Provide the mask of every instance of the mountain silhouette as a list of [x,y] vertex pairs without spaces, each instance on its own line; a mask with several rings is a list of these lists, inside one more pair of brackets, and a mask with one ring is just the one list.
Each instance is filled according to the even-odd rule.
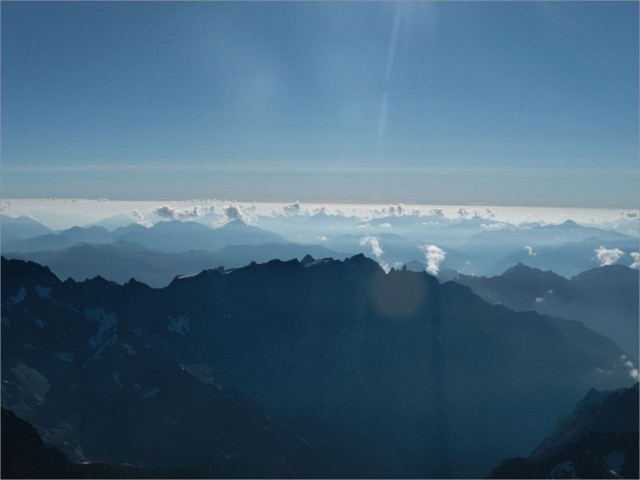
[[55,445],[74,461],[100,461],[193,468],[220,477],[480,477],[505,458],[525,455],[544,439],[559,416],[568,413],[589,388],[610,389],[632,384],[620,348],[579,323],[493,306],[454,281],[443,284],[429,274],[392,270],[388,275],[373,261],[360,254],[345,260],[270,261],[230,271],[206,270],[194,276],[174,279],[165,289],[153,289],[133,279],[122,286],[99,277],[82,282],[60,281],[48,268],[17,260],[2,260],[2,404],[36,425],[48,444]]
[[5,253],[5,257],[34,261],[51,268],[54,273],[61,278],[71,278],[80,281],[98,276],[121,283],[134,278],[153,287],[165,287],[175,276],[196,274],[203,270],[221,267],[236,268],[248,265],[252,261],[263,262],[275,258],[285,260],[293,258],[301,259],[307,254],[322,258],[331,257],[343,258],[343,255],[318,245],[301,245],[290,243],[269,243],[257,245],[229,245],[214,252],[199,250],[169,253],[151,250],[133,242],[119,240],[111,244],[78,244],[62,250],[20,253]]

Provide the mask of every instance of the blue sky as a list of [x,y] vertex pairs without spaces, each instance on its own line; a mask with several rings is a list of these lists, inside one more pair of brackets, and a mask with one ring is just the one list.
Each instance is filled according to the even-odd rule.
[[4,197],[75,197],[137,199],[220,197],[255,200],[451,203],[631,208],[637,206],[638,160],[638,3],[624,3],[501,3],[154,3],[112,2],[2,3],[2,187]]

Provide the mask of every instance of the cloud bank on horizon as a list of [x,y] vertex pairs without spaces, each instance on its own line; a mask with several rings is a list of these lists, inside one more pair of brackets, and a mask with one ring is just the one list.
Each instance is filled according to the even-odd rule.
[[3,198],[0,202],[0,213],[11,217],[28,216],[54,229],[63,229],[78,225],[94,223],[116,215],[125,215],[140,223],[148,225],[163,220],[193,221],[208,216],[214,217],[219,216],[225,221],[236,218],[252,221],[258,217],[310,217],[318,214],[335,215],[341,217],[352,217],[364,221],[388,217],[389,221],[379,224],[380,228],[393,229],[395,221],[394,217],[423,217],[425,222],[440,221],[458,221],[466,219],[484,219],[479,228],[510,228],[514,226],[529,227],[534,225],[557,224],[570,219],[580,224],[619,231],[636,237],[640,228],[640,216],[637,210],[521,207],[506,207],[502,206],[474,207],[454,205],[442,206],[411,204],[362,204],[282,202],[245,202],[212,198],[170,201],[126,201],[102,199],[62,198],[29,198],[25,199]]

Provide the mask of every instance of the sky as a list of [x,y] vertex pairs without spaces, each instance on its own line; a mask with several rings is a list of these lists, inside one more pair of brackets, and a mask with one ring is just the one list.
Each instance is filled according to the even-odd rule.
[[104,198],[127,200],[230,198],[246,201],[283,201],[495,205],[603,208],[638,208],[638,4],[634,2],[422,2],[418,3],[282,2],[181,3],[163,2],[7,2],[2,2],[1,150],[3,198]]

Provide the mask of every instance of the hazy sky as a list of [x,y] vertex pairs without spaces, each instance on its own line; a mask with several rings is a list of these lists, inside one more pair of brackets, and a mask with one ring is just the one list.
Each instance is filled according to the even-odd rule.
[[250,200],[338,201],[561,206],[631,208],[638,206],[638,3],[622,3],[484,3],[148,3],[118,2],[2,3],[2,197],[70,197],[132,199],[223,197]]

